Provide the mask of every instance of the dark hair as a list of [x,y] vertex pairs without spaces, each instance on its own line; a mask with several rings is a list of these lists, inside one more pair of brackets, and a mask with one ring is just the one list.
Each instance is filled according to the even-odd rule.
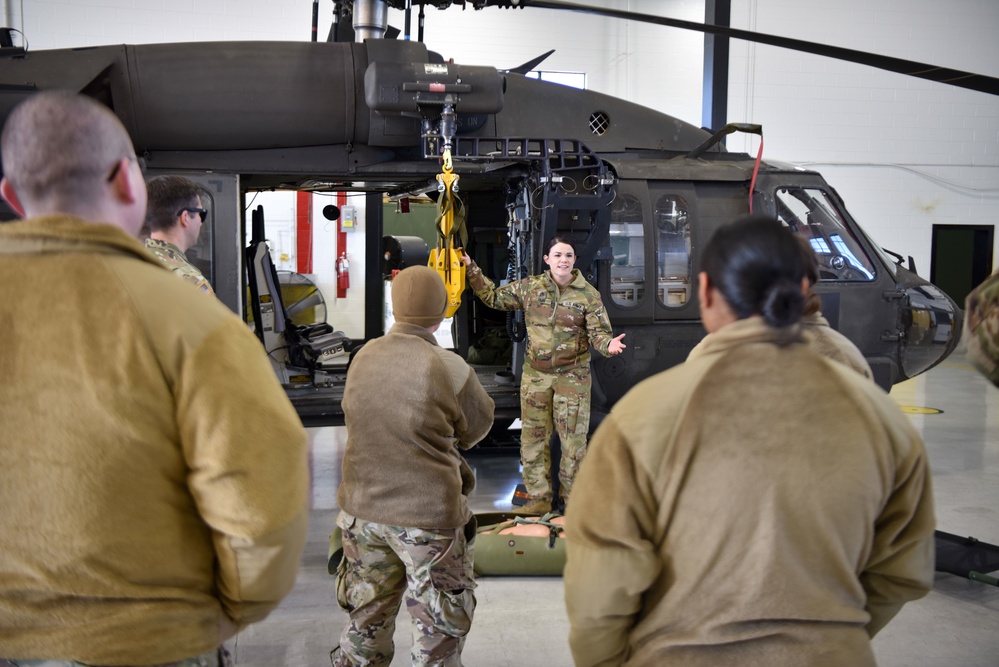
[[553,246],[559,243],[567,244],[573,249],[573,253],[576,254],[576,244],[574,240],[567,236],[562,236],[556,235],[550,239],[546,246],[545,255],[549,254]]
[[156,177],[148,181],[147,185],[148,197],[146,224],[150,231],[165,231],[175,227],[179,213],[183,208],[196,206],[197,198],[201,198],[203,192],[202,188],[192,181],[182,176],[169,175]]
[[794,233],[774,219],[756,216],[744,218],[719,228],[705,247],[702,258],[702,268],[707,274],[711,285],[719,290],[734,313],[740,320],[755,315],[762,315],[768,324],[775,327],[786,327],[800,320],[806,300],[801,291],[801,284],[808,271],[806,257],[800,242]]

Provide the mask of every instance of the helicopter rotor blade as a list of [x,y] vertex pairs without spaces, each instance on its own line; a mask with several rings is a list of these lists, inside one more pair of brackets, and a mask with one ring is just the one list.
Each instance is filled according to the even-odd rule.
[[524,75],[533,70],[556,51],[552,49],[533,59],[528,61],[517,67],[508,70],[508,72]]
[[999,78],[892,57],[845,48],[813,43],[807,41],[715,25],[668,18],[640,13],[589,6],[555,0],[521,0],[521,5],[535,8],[573,11],[709,33],[834,58],[946,84],[999,96]]

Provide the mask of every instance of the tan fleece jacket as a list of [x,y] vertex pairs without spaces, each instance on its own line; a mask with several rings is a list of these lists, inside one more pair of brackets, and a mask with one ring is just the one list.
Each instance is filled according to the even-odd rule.
[[387,525],[436,529],[463,527],[471,516],[466,497],[474,480],[459,451],[473,446],[487,434],[492,425],[494,404],[469,366],[456,353],[440,348],[427,328],[397,321],[386,335],[368,342],[352,359],[342,400],[348,437],[343,463],[343,479],[337,495],[341,509],[359,518]]
[[816,312],[801,319],[806,339],[818,353],[853,369],[868,379],[873,379],[873,373],[869,364],[863,354],[852,341],[836,330],[832,328],[827,319],[820,313]]
[[292,587],[305,535],[308,479],[305,432],[255,338],[232,312],[165,270],[138,242],[119,229],[60,216],[0,225],[0,339],[0,602],[0,657],[70,659],[101,665],[144,665],[178,660],[210,651],[238,627],[264,618]]
[[933,507],[926,453],[920,437],[886,394],[859,374],[825,358],[754,317],[725,326],[683,364],[640,383],[617,403],[592,440],[576,481],[567,514],[566,602],[571,626],[570,642],[576,665],[625,665],[862,667],[875,664],[868,640],[908,601],[924,596],[933,583]]

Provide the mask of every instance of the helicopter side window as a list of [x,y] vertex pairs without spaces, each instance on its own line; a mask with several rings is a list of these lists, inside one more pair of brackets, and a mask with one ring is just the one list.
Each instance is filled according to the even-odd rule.
[[662,304],[668,307],[681,307],[691,299],[691,240],[689,222],[689,211],[686,201],[681,197],[674,195],[662,195],[656,202],[654,212],[657,234],[657,297]]
[[826,193],[820,189],[800,187],[782,187],[776,193],[777,216],[781,222],[806,239],[814,250],[818,259],[820,280],[861,281],[873,281],[875,277],[874,265],[855,236],[846,224],[845,220]]
[[613,256],[610,272],[611,280],[611,296],[614,303],[627,307],[637,305],[644,297],[645,285],[644,228],[641,202],[636,196],[628,194],[619,194],[613,205],[610,226],[610,240]]

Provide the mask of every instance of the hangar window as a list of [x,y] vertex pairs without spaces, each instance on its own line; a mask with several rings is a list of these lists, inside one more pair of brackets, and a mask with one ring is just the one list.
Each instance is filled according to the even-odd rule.
[[859,281],[873,281],[875,277],[874,265],[853,233],[847,225],[843,216],[827,193],[817,188],[795,187],[785,187],[777,189],[775,198],[779,220],[808,241],[819,259],[819,280]]
[[524,75],[527,77],[580,89],[586,89],[586,74],[582,72],[541,71],[532,71]]
[[656,228],[657,272],[657,297],[660,303],[668,307],[682,307],[691,300],[691,244],[689,211],[687,203],[682,197],[675,195],[663,195],[657,199],[653,214]]
[[611,294],[613,302],[622,306],[635,306],[643,299],[645,290],[644,221],[641,202],[635,195],[619,194],[613,205],[610,226],[610,239],[613,255],[611,267]]

